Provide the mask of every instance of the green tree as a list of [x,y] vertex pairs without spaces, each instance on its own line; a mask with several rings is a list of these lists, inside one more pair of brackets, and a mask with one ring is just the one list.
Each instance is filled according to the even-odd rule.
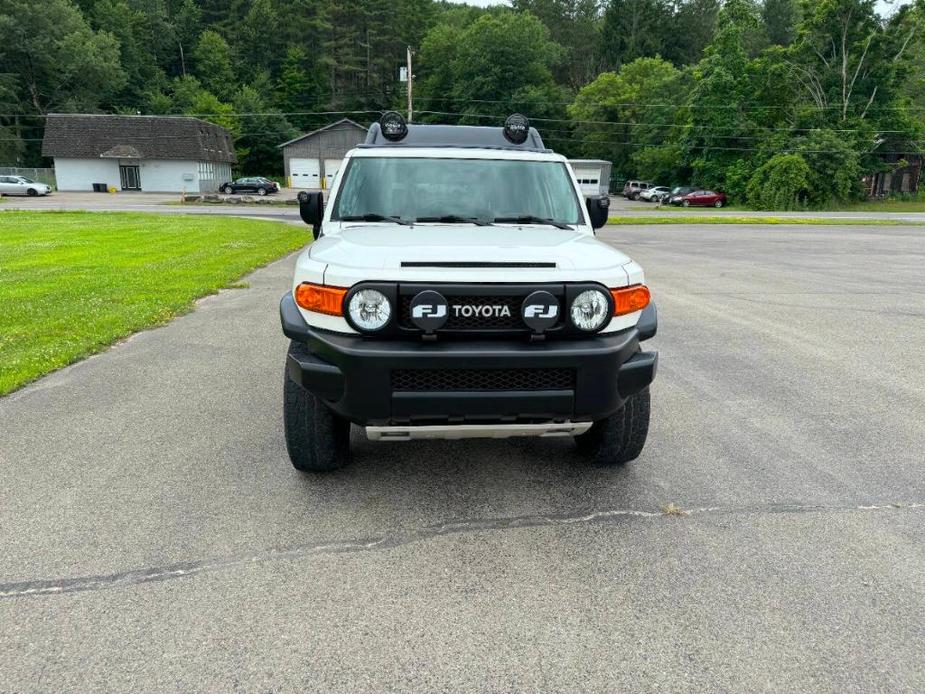
[[171,84],[170,105],[170,113],[191,115],[197,116],[226,128],[235,137],[241,132],[240,123],[233,105],[220,99],[215,95],[203,87],[197,78],[190,76],[174,78]]
[[38,3],[27,0],[0,0],[0,62],[5,72],[18,76],[16,94],[24,112],[45,113],[49,111],[94,111],[109,103],[125,84],[126,77],[119,60],[119,42],[110,32],[93,31],[77,7],[66,0],[48,0]]
[[438,24],[425,37],[416,67],[420,80],[416,86],[424,109],[462,115],[435,114],[434,118],[443,122],[454,121],[486,125],[517,108],[529,115],[548,117],[564,116],[565,94],[556,87],[552,72],[562,55],[561,48],[551,39],[545,26],[533,15],[505,10],[480,15],[466,27]]
[[661,56],[679,66],[694,65],[702,58],[704,49],[712,41],[716,28],[717,18],[720,8],[720,0],[682,0],[676,4],[676,9],[665,28],[667,39],[662,45]]
[[600,37],[600,54],[604,64],[612,70],[641,57],[653,57],[664,52],[665,44],[675,38],[665,34],[672,19],[671,5],[665,0],[609,0],[606,5]]
[[811,172],[808,178],[810,185],[808,197],[809,202],[816,206],[823,206],[843,203],[859,197],[862,174],[861,156],[851,141],[846,139],[842,133],[830,130],[813,130],[796,139],[795,150],[806,162]]
[[196,0],[184,0],[172,15],[169,22],[169,31],[172,40],[169,49],[165,48],[161,60],[169,70],[168,74],[176,76],[187,74],[187,54],[191,55],[197,39],[202,30],[202,10]]
[[327,88],[325,81],[325,72],[317,62],[300,46],[289,46],[282,63],[276,89],[276,102],[283,112],[290,114],[290,121],[300,127],[305,128],[317,121],[306,115],[298,115],[320,110],[326,98]]
[[765,35],[771,44],[785,46],[790,45],[796,36],[796,26],[799,15],[799,9],[796,0],[764,0],[761,9],[761,21]]
[[239,160],[238,168],[244,175],[282,175],[283,171],[281,150],[276,145],[296,137],[298,132],[285,117],[267,104],[261,96],[258,90],[248,85],[244,85],[235,93],[232,104],[238,116],[239,135],[234,141]]
[[[429,111],[460,112],[466,105],[456,105],[451,96],[456,78],[454,69],[461,40],[463,28],[456,23],[439,23],[426,34],[417,57],[417,65],[415,72],[418,79],[416,85],[416,98],[419,110]],[[423,120],[431,120],[425,112]],[[440,121],[440,116],[432,119]]]
[[809,200],[811,185],[810,180],[812,173],[808,164],[799,154],[779,154],[774,156],[756,170],[747,186],[747,197],[749,205],[759,209],[789,210],[805,208]]
[[551,39],[564,48],[564,57],[555,72],[557,81],[575,90],[588,83],[599,73],[601,64],[598,47],[599,41],[601,12],[599,0],[512,0],[513,10],[520,12],[527,12],[537,17],[549,30]]
[[207,89],[220,96],[231,93],[235,81],[231,50],[225,39],[215,31],[207,28],[200,36],[192,55],[195,67],[195,74],[201,82]]
[[119,57],[126,76],[125,89],[118,99],[120,104],[137,105],[141,96],[145,91],[162,87],[166,81],[163,71],[158,67],[155,56],[149,48],[147,29],[147,17],[144,13],[131,7],[126,0],[97,0],[92,9],[92,20],[95,28],[110,32],[119,41]]
[[[580,91],[568,109],[569,116],[575,121],[574,137],[580,142],[579,148],[581,155],[613,161],[615,174],[632,175],[637,172],[632,162],[637,150],[644,147],[645,153],[635,163],[648,168],[666,168],[666,158],[677,152],[676,148],[660,151],[645,148],[656,148],[676,139],[683,112],[672,106],[670,102],[679,103],[685,99],[687,88],[684,74],[667,61],[657,58],[640,58],[625,65],[617,72],[605,72]],[[662,162],[656,167],[655,161]]]
[[823,0],[814,3],[804,0],[797,41],[792,52],[793,72],[806,97],[819,113],[819,125],[832,125],[875,118],[886,108],[890,108],[899,95],[909,54],[907,49],[919,28],[891,24],[883,25],[875,11],[874,0]]
[[736,165],[738,172],[738,160],[749,158],[755,141],[756,129],[752,119],[751,88],[748,73],[749,62],[745,43],[747,37],[757,24],[755,8],[748,0],[727,0],[719,16],[719,29],[694,71],[695,86],[690,99],[690,115],[685,143],[693,172],[694,183],[713,188],[725,188],[728,168]]

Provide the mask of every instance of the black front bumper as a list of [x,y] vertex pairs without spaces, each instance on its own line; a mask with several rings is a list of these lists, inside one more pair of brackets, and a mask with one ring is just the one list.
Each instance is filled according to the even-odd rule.
[[[639,342],[656,334],[656,315],[654,305],[649,307],[636,327],[615,333],[575,340],[560,340],[535,343],[521,341],[477,340],[433,342],[379,339],[329,332],[307,326],[290,293],[280,303],[283,332],[293,340],[287,359],[288,377],[326,402],[337,413],[359,424],[487,423],[598,420],[619,410],[626,399],[651,384],[657,369],[657,352],[641,352]],[[406,373],[426,370],[441,374],[485,372],[505,375],[510,372],[543,374],[550,370],[569,370],[569,384],[557,383],[554,389],[480,390],[404,389],[396,386],[395,373]]]

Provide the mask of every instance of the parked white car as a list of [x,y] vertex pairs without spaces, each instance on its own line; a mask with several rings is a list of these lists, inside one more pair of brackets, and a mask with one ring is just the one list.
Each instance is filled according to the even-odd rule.
[[52,188],[46,184],[34,181],[25,177],[19,176],[0,176],[0,194],[7,195],[26,195],[30,196],[47,195],[52,192]]
[[584,196],[565,158],[548,149],[523,115],[510,116],[504,128],[408,124],[393,111],[371,126],[366,142],[347,154],[326,206],[321,193],[300,192],[300,213],[317,238],[298,258],[292,288],[280,302],[282,329],[291,341],[284,384],[284,429],[290,460],[301,471],[333,470],[350,461],[350,426],[360,426],[372,440],[530,436],[573,436],[580,451],[597,464],[621,465],[639,456],[645,442],[649,419],[649,388],[656,372],[657,354],[640,346],[656,333],[656,312],[640,266],[616,248],[595,238],[595,230],[607,222],[609,196]]
[[638,197],[641,200],[649,202],[656,201],[670,194],[670,189],[666,186],[654,186],[640,192]]

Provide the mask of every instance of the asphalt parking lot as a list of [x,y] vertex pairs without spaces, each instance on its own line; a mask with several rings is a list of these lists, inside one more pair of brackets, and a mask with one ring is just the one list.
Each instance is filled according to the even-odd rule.
[[607,227],[601,234],[643,264],[659,310],[659,366],[648,445],[639,460],[622,470],[587,467],[564,440],[368,443],[355,431],[356,463],[338,474],[306,478],[290,468],[282,441],[281,386],[285,349],[275,307],[290,281],[293,257],[252,274],[249,287],[205,299],[197,311],[0,399],[0,690],[538,691],[705,690],[923,691],[925,678],[925,233],[914,227],[725,226]]
[[[123,191],[115,194],[105,194],[81,192],[56,192],[46,197],[33,198],[20,196],[5,197],[0,212],[17,210],[50,211],[67,210],[144,212],[162,214],[191,214],[224,215],[275,219],[301,224],[297,207],[293,205],[269,204],[179,204],[179,194]],[[739,217],[743,215],[752,218],[766,216],[849,220],[886,219],[919,223],[925,222],[925,212],[844,211],[814,211],[770,212],[729,208],[681,208],[625,199],[622,195],[611,195],[610,216],[629,217],[726,216]],[[294,198],[298,190],[285,188],[278,194],[269,198],[274,203]]]

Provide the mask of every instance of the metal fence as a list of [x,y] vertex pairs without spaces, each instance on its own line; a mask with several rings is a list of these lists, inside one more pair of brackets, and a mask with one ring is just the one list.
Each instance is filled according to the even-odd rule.
[[56,187],[55,171],[54,168],[5,167],[0,166],[0,175],[7,175],[22,176],[38,182],[44,183]]

